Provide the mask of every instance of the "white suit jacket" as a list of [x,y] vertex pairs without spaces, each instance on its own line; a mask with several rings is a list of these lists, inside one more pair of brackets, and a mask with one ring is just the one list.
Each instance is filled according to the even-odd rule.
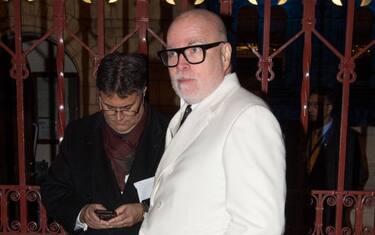
[[151,195],[151,207],[141,227],[140,235],[279,235],[283,233],[284,225],[284,209],[286,188],[285,177],[285,151],[282,136],[278,122],[262,100],[241,87],[235,74],[231,74],[226,76],[221,85],[209,96],[196,106],[179,130],[179,122],[186,107],[185,103],[170,122],[166,138],[166,149],[156,173],[153,191]]

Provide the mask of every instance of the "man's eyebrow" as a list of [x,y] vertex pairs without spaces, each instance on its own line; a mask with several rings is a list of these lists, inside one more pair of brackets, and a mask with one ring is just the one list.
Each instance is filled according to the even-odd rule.
[[108,104],[104,102],[103,103],[110,108],[128,108],[134,105],[134,103],[132,104],[130,104],[122,106],[113,106]]

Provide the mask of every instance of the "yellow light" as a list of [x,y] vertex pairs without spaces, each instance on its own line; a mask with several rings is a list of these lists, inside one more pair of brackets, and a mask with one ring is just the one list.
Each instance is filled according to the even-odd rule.
[[370,4],[372,0],[362,0],[360,6],[362,7],[366,6]]
[[277,5],[282,5],[286,3],[288,1],[286,0],[279,0]]
[[204,2],[206,0],[195,0],[194,5],[198,5]]
[[172,5],[176,5],[174,1],[175,0],[166,0],[166,2]]
[[[116,2],[119,0],[108,0],[108,3],[111,4]],[[81,0],[84,2],[90,4],[92,3],[92,0]],[[35,0],[31,0],[33,1]]]
[[332,0],[333,3],[338,6],[343,6],[341,0]]
[[[281,5],[285,4],[288,0],[278,0],[277,5]],[[248,0],[251,4],[256,5],[258,5],[257,0]]]

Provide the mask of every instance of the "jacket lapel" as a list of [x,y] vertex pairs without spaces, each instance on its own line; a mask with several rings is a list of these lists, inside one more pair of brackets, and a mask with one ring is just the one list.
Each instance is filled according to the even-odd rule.
[[[169,137],[167,137],[166,148],[159,166],[159,169],[163,169],[167,165],[173,163],[191,144],[200,134],[207,125],[209,123],[209,119],[212,117],[212,113],[209,109],[199,110],[199,107],[196,107],[197,110],[193,110],[189,116],[188,120],[185,121],[183,125],[179,129],[179,122],[180,118],[178,118],[176,123],[171,122],[171,126],[172,127],[168,128],[169,133]],[[184,106],[183,108],[180,110],[184,110]]]
[[[115,198],[118,198],[121,194],[115,178],[111,168],[110,162],[107,158],[104,151],[102,131],[104,123],[104,118],[101,116],[95,128],[93,128],[87,138],[87,148],[89,149],[88,153],[88,160],[87,164],[92,165],[88,168],[91,169],[91,182],[92,197],[94,194],[96,198],[91,198],[95,202],[99,202],[101,203],[111,201],[115,202]],[[111,207],[111,205],[104,205],[108,207]]]
[[235,89],[240,87],[238,80],[234,73],[225,78],[221,85],[214,92],[195,107],[183,125],[179,128],[180,120],[187,105],[183,101],[180,109],[173,118],[169,124],[166,142],[166,148],[156,173],[156,184],[164,172],[168,172],[173,169],[174,164],[178,158],[180,158],[183,153],[196,139],[210,122],[210,120],[217,115],[215,115],[218,110],[223,99]]
[[151,108],[149,108],[149,113],[145,127],[144,132],[140,140],[136,151],[136,155],[133,163],[127,183],[125,185],[125,193],[131,186],[132,188],[134,183],[147,178],[154,176],[154,170],[157,163],[160,152],[161,145],[157,144],[162,137],[163,139],[163,134],[158,123],[154,121],[157,119]]

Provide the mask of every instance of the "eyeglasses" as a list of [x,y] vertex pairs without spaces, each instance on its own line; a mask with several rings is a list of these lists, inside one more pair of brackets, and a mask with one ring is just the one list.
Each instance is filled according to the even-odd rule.
[[107,115],[112,116],[116,116],[118,112],[119,113],[124,114],[122,115],[134,117],[135,116],[139,113],[140,109],[144,102],[144,97],[142,94],[142,98],[137,108],[133,108],[134,106],[137,102],[136,102],[129,107],[129,105],[127,106],[118,107],[112,106],[103,102],[102,98],[99,95],[99,99],[101,104],[101,108]]
[[158,52],[158,55],[161,59],[164,65],[168,67],[176,67],[179,61],[180,54],[183,54],[184,58],[191,64],[197,64],[202,63],[205,59],[206,55],[206,51],[211,48],[216,47],[222,43],[226,43],[223,41],[220,41],[216,42],[207,44],[195,45],[179,48],[170,49],[162,50]]

